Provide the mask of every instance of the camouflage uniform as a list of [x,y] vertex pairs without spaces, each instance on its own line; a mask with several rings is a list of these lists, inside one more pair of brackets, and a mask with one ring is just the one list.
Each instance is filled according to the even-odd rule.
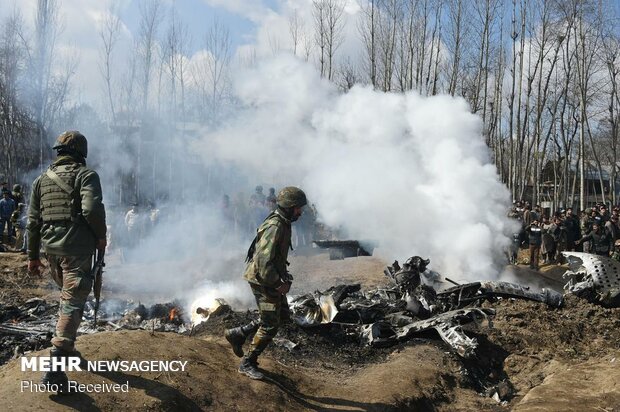
[[267,217],[258,230],[254,244],[255,248],[244,273],[244,278],[250,285],[258,306],[260,317],[260,326],[252,341],[252,351],[257,351],[258,356],[277,334],[279,326],[289,320],[290,315],[286,297],[275,290],[290,279],[287,269],[287,263],[288,252],[291,247],[291,220],[283,216],[281,210],[276,210]]
[[242,346],[248,336],[256,332],[251,343],[251,350],[243,359],[238,371],[254,379],[262,379],[263,375],[257,369],[257,358],[275,337],[280,326],[290,320],[290,314],[286,294],[293,279],[287,271],[288,264],[287,259],[291,244],[291,223],[301,216],[301,208],[307,203],[305,195],[300,189],[293,187],[286,187],[277,195],[277,209],[266,218],[257,230],[257,234],[248,251],[248,264],[244,273],[244,279],[249,283],[256,300],[260,317],[259,321],[240,327],[227,330],[225,335],[237,356],[244,356]]
[[[28,217],[27,231],[28,235],[28,256],[31,261],[39,259],[40,249],[42,245],[48,259],[52,278],[61,289],[59,317],[52,343],[55,348],[66,353],[73,352],[77,332],[82,316],[85,303],[92,286],[91,269],[93,256],[98,240],[106,238],[105,210],[102,201],[102,192],[98,174],[85,166],[85,153],[78,153],[70,150],[64,151],[59,150],[59,156],[49,169],[54,173],[45,172],[33,182]],[[65,132],[59,139],[68,134],[80,132]],[[54,147],[65,148],[58,144]]]

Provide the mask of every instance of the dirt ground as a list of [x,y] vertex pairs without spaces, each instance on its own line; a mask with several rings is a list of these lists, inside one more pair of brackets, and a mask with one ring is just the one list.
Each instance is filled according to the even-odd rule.
[[[156,411],[217,410],[288,411],[292,410],[375,411],[403,410],[410,411],[586,411],[620,411],[620,309],[605,309],[570,296],[562,309],[552,309],[539,303],[505,299],[483,305],[497,309],[493,327],[473,333],[480,343],[478,359],[464,361],[432,334],[389,348],[375,349],[338,339],[335,328],[307,331],[292,326],[282,330],[282,336],[300,344],[293,352],[274,344],[260,359],[260,366],[267,376],[266,381],[252,381],[236,373],[238,361],[221,335],[223,329],[255,315],[251,313],[234,313],[210,320],[196,329],[192,337],[171,333],[140,331],[103,332],[79,337],[77,345],[85,358],[93,360],[186,360],[188,368],[183,372],[69,372],[69,378],[84,383],[129,383],[129,393],[85,393],[62,396],[20,390],[22,381],[39,381],[40,372],[21,372],[19,360],[12,360],[0,367],[0,404],[3,410],[95,411],[122,410]],[[361,283],[363,288],[375,287],[388,282],[382,271],[386,263],[374,257],[351,258],[331,262],[325,254],[292,257],[291,272],[295,274],[294,293],[323,289],[339,283]],[[0,254],[0,308],[21,303],[34,296],[52,299],[57,293],[48,287],[49,281],[28,276],[25,270],[25,257],[13,254]],[[558,287],[563,267],[547,266],[537,273],[524,266],[510,267],[511,276],[529,283]],[[489,388],[496,388],[507,399],[503,405],[490,397]],[[46,349],[28,355],[47,354]]]

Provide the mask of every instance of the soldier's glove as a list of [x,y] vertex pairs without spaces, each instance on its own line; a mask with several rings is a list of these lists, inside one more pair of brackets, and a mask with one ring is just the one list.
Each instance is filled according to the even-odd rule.
[[40,275],[43,268],[44,269],[45,267],[38,258],[34,260],[29,260],[28,265],[28,269],[31,274],[36,275]]
[[285,295],[289,292],[292,282],[287,281],[282,284],[277,288],[276,289],[280,294]]

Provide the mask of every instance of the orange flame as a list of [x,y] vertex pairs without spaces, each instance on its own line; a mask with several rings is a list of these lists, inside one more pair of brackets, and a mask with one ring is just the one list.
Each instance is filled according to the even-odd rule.
[[169,315],[169,319],[170,321],[174,320],[177,316],[178,309],[175,307],[171,309]]

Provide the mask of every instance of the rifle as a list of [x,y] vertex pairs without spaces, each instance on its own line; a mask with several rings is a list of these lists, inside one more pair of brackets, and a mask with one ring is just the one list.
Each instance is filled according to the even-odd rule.
[[93,328],[96,328],[97,322],[97,315],[99,307],[101,290],[102,288],[102,280],[103,268],[105,265],[104,259],[104,255],[105,251],[97,251],[97,257],[90,275],[94,277],[93,290],[95,301],[94,315]]

